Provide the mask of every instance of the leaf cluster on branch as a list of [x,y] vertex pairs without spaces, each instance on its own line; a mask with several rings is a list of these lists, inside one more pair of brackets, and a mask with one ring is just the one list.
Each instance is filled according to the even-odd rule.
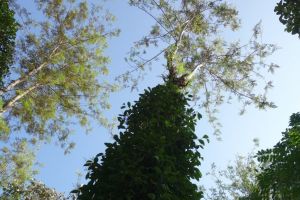
[[268,200],[271,196],[273,200],[274,199],[300,199],[300,113],[294,113],[290,118],[290,124],[288,129],[282,133],[283,137],[273,148],[262,150],[257,153],[257,158],[261,165],[261,172],[258,176],[258,184],[261,190],[262,199]]
[[278,2],[274,10],[277,15],[279,15],[279,20],[282,24],[286,26],[285,30],[293,34],[298,34],[300,38],[300,1],[296,0],[280,0],[279,4]]
[[1,9],[0,16],[0,87],[3,86],[3,80],[8,74],[10,69],[13,62],[13,57],[15,45],[15,41],[17,29],[18,24],[17,23],[14,17],[14,12],[9,6],[9,1],[7,0],[1,0],[0,3],[0,11]]

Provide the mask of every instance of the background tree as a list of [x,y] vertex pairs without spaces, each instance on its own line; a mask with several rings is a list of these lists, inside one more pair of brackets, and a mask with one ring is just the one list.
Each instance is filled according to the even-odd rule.
[[0,3],[0,11],[1,9],[0,18],[0,86],[3,86],[3,80],[9,71],[9,69],[11,66],[13,62],[13,55],[14,51],[16,34],[17,30],[17,24],[14,17],[14,11],[9,8],[9,1],[7,0],[1,0]]
[[[259,188],[257,182],[257,176],[259,173],[259,167],[258,163],[255,158],[255,149],[245,157],[243,156],[237,156],[237,157],[233,164],[227,165],[226,169],[218,171],[216,165],[212,164],[210,172],[206,175],[214,179],[214,186],[210,188],[204,187],[206,189],[204,193],[204,199],[207,200],[257,200],[261,199],[259,195]],[[258,145],[258,143],[255,144]]]
[[33,179],[33,178],[38,172],[36,169],[38,164],[35,160],[35,153],[34,149],[30,147],[26,140],[15,140],[12,145],[2,147],[1,151],[0,162],[0,183],[1,187],[0,196],[0,200],[28,200],[41,199],[54,200],[63,199],[63,195],[56,192],[55,190],[48,188],[43,184]]
[[14,200],[18,199],[29,200],[36,200],[40,199],[51,200],[64,200],[71,199],[71,197],[69,198],[66,197],[62,194],[57,192],[53,189],[47,187],[42,183],[35,180],[32,180],[21,188],[19,185],[14,186],[10,185],[9,187],[4,188],[4,192],[0,196],[0,200]]
[[103,55],[103,50],[107,46],[106,41],[108,37],[116,35],[118,31],[110,30],[109,26],[114,18],[98,6],[91,5],[84,1],[60,0],[51,0],[41,1],[37,0],[36,4],[37,12],[42,16],[37,20],[32,19],[29,13],[14,2],[13,6],[20,26],[16,43],[16,54],[12,74],[0,89],[1,101],[0,109],[1,121],[1,139],[8,139],[11,132],[16,132],[21,129],[28,134],[26,138],[38,140],[48,140],[55,136],[63,146],[70,132],[70,124],[76,123],[88,128],[88,117],[91,116],[100,121],[103,125],[107,125],[101,111],[109,107],[107,99],[109,93],[115,89],[114,85],[108,83],[104,77],[108,72],[107,64],[110,59]]
[[299,199],[300,197],[300,130],[300,113],[296,113],[290,116],[290,120],[289,127],[286,131],[282,133],[283,137],[273,148],[259,151],[257,155],[258,159],[261,163],[261,173],[258,174],[258,184],[260,188],[262,196],[262,199]]
[[188,200],[201,198],[202,193],[191,180],[194,179],[199,180],[201,174],[198,167],[201,163],[202,157],[197,148],[203,148],[204,143],[204,139],[208,140],[207,135],[198,141],[195,132],[196,121],[202,116],[187,105],[191,99],[186,95],[182,94],[178,87],[172,83],[168,82],[164,85],[159,85],[151,89],[150,88],[140,95],[139,100],[132,106],[128,102],[128,109],[123,112],[119,117],[119,129],[122,130],[119,135],[114,136],[115,142],[106,144],[107,148],[104,154],[100,153],[92,160],[87,161],[85,165],[89,168],[86,177],[89,182],[73,192],[78,193],[78,199],[143,199],[173,199]]
[[29,179],[38,172],[34,169],[35,161],[35,155],[33,149],[29,147],[28,143],[24,140],[19,140],[14,141],[11,145],[5,146],[1,148],[0,165],[0,181],[1,189],[4,190],[7,188],[13,187],[16,188],[16,187],[20,188],[24,186]]
[[[294,113],[290,118],[290,127],[283,133],[283,138],[273,148],[259,151],[255,154],[251,153],[248,158],[238,157],[238,158],[234,165],[229,165],[226,170],[223,170],[216,174],[215,166],[213,165],[211,174],[215,179],[216,187],[210,189],[205,193],[206,195],[205,199],[211,200],[228,199],[251,200],[272,200],[299,199],[300,195],[300,187],[299,183],[300,177],[299,171],[300,161],[300,154],[299,150],[300,144],[300,113]],[[259,162],[256,162],[256,157]]]
[[[0,162],[1,171],[0,176],[1,187],[7,188],[5,192],[12,191],[16,192],[27,191],[30,181],[35,174],[34,168],[36,147],[41,141],[48,142],[54,139],[68,152],[75,144],[68,141],[68,137],[71,132],[71,126],[77,124],[89,130],[89,119],[94,118],[103,125],[109,126],[102,114],[103,110],[109,108],[108,97],[111,92],[115,90],[116,86],[108,82],[105,77],[109,72],[107,65],[109,58],[102,53],[107,46],[106,39],[118,35],[118,30],[112,29],[111,25],[114,20],[113,16],[97,5],[90,4],[85,1],[61,0],[40,0],[34,1],[36,15],[32,16],[22,5],[23,1],[9,1],[10,9],[7,1],[1,0],[0,28],[1,42],[1,79],[3,83],[0,87],[0,139],[1,143]],[[16,32],[16,24],[18,24],[18,35],[13,46]],[[10,74],[2,78],[9,68]],[[16,51],[13,57],[12,51]],[[14,12],[16,21],[14,21]]]
[[[227,101],[231,101],[232,96],[236,96],[243,105],[241,112],[242,114],[247,105],[254,104],[259,108],[274,107],[273,103],[268,101],[266,95],[267,90],[272,87],[272,82],[268,81],[263,78],[266,72],[273,72],[278,66],[272,63],[265,63],[264,58],[273,53],[276,49],[275,45],[261,43],[261,29],[258,23],[254,28],[254,33],[247,43],[243,44],[239,41],[226,40],[226,38],[220,34],[225,30],[237,31],[240,25],[240,21],[237,16],[238,12],[234,7],[221,0],[206,0],[202,1],[188,0],[175,1],[169,0],[130,0],[130,5],[135,6],[150,16],[155,22],[149,34],[144,37],[135,44],[127,61],[131,65],[136,67],[118,78],[124,81],[133,80],[135,85],[139,76],[143,75],[142,71],[147,69],[146,67],[164,55],[165,60],[164,65],[170,76],[175,77],[175,82],[180,82],[183,86],[188,84],[191,91],[194,95],[194,99],[199,101],[199,105],[205,109],[209,116],[211,121],[215,121],[214,113],[219,105]],[[137,80],[129,77],[134,72],[138,72]],[[146,50],[157,51],[157,54],[149,55]],[[265,92],[258,93],[263,87]],[[257,85],[266,85],[259,89]]]
[[300,37],[300,2],[297,0],[280,0],[279,4],[278,2],[274,10],[277,15],[279,15],[279,21],[286,26],[285,30],[293,34],[298,34]]

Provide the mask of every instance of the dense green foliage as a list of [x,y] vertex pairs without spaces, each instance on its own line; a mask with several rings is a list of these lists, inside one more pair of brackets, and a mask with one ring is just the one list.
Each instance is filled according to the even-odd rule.
[[278,2],[274,10],[277,15],[279,15],[279,21],[286,26],[286,31],[291,33],[294,34],[298,34],[300,38],[300,1],[298,0],[280,0],[279,4]]
[[0,53],[0,86],[4,85],[3,84],[3,79],[7,74],[8,73],[12,63],[13,63],[13,56],[15,44],[15,40],[17,29],[17,24],[14,17],[14,11],[9,8],[9,1],[7,0],[0,0]]
[[141,200],[154,199],[165,200],[169,199],[176,200],[198,200],[202,195],[202,191],[199,191],[196,185],[190,181],[194,179],[199,180],[201,174],[198,167],[201,163],[202,157],[197,148],[203,148],[204,143],[204,139],[208,140],[207,135],[198,141],[195,132],[196,119],[202,116],[187,105],[190,97],[182,94],[176,85],[168,83],[165,85],[159,85],[151,89],[146,90],[140,97],[138,101],[132,106],[128,102],[128,107],[123,114],[119,116],[119,129],[122,130],[119,135],[114,136],[115,142],[106,144],[107,148],[105,154],[99,154],[92,160],[87,161],[85,165],[88,169],[87,177],[88,183],[76,190],[80,199],[92,200],[93,199],[113,200],[122,199]]
[[261,163],[261,172],[258,176],[258,182],[262,195],[262,199],[268,200],[270,196],[272,199],[285,200],[291,199],[292,200],[300,199],[300,113],[294,113],[290,118],[290,122],[289,127],[286,131],[282,133],[283,137],[273,148],[259,151],[257,155],[258,159]]
[[[267,99],[266,93],[268,89],[272,87],[272,82],[264,79],[267,72],[273,72],[278,66],[273,63],[266,63],[264,59],[276,50],[276,45],[262,43],[261,38],[262,31],[258,23],[254,28],[253,36],[249,33],[249,40],[244,41],[238,40],[237,41],[227,40],[221,33],[233,33],[232,39],[240,36],[233,34],[240,28],[240,21],[238,17],[238,12],[234,7],[222,0],[202,0],[200,1],[192,0],[129,0],[130,5],[137,7],[152,19],[154,23],[149,33],[140,40],[136,42],[127,61],[136,68],[120,77],[125,80],[130,80],[137,81],[139,76],[143,75],[142,71],[148,69],[147,66],[159,59],[163,57],[164,65],[169,74],[164,76],[172,76],[177,83],[183,86],[188,86],[201,107],[204,107],[212,122],[216,119],[214,114],[219,105],[230,100],[235,96],[242,104],[241,114],[247,105],[253,104],[260,108],[274,107],[274,104]],[[132,78],[132,72],[138,72],[137,80]]]

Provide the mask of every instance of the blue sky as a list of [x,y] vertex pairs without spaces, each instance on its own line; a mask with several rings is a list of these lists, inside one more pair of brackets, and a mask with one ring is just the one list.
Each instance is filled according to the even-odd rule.
[[[199,123],[197,129],[197,135],[209,134],[212,142],[204,148],[203,155],[205,159],[201,168],[203,172],[207,171],[211,163],[215,162],[218,167],[223,167],[238,154],[246,155],[254,146],[252,140],[259,137],[261,148],[272,147],[281,137],[281,132],[287,128],[289,116],[294,112],[300,111],[300,94],[297,89],[300,85],[300,80],[299,76],[300,72],[299,60],[300,54],[300,39],[288,33],[284,32],[284,27],[278,20],[278,18],[273,11],[276,1],[271,0],[267,1],[255,0],[250,1],[238,0],[232,0],[229,2],[236,6],[242,20],[242,29],[235,35],[224,35],[231,39],[245,39],[250,37],[252,28],[261,19],[264,31],[263,38],[264,42],[274,43],[281,47],[273,56],[269,57],[269,61],[273,62],[281,66],[271,78],[274,83],[274,88],[270,91],[269,96],[276,104],[278,108],[265,111],[260,111],[253,107],[249,107],[243,116],[238,115],[241,105],[236,103],[222,105],[218,115],[219,119],[222,124],[222,141],[217,141],[212,134],[213,131],[204,113],[203,118]],[[77,180],[76,172],[82,172],[85,176],[83,165],[85,161],[100,152],[105,152],[104,142],[112,141],[111,135],[107,131],[94,123],[94,129],[88,136],[78,127],[71,139],[76,142],[76,148],[68,155],[64,155],[62,150],[53,144],[43,145],[38,154],[38,160],[44,164],[40,171],[38,178],[49,186],[55,188],[59,191],[68,193],[72,189]],[[120,37],[111,40],[107,49],[106,54],[110,56],[112,61],[110,67],[112,71],[112,76],[118,74],[128,67],[125,63],[123,59],[134,41],[138,39],[146,32],[153,22],[150,18],[140,11],[127,5],[126,0],[110,0],[107,5],[111,12],[117,16],[116,26],[122,30]],[[113,94],[111,98],[112,110],[108,112],[110,116],[117,115],[120,111],[120,107],[123,102],[137,100],[139,91],[124,90],[123,91]],[[149,73],[140,84],[140,93],[144,87],[153,86],[162,81],[159,76],[162,72],[163,68],[157,63],[150,74]],[[204,184],[211,182],[205,177],[202,182]]]

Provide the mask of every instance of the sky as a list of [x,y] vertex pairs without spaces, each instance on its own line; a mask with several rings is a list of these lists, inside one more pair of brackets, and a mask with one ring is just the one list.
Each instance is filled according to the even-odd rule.
[[[237,154],[246,155],[254,148],[253,138],[258,138],[260,142],[260,148],[266,148],[271,147],[280,140],[281,134],[288,126],[289,117],[292,113],[300,111],[300,93],[297,89],[300,84],[300,68],[299,64],[300,48],[300,38],[284,32],[284,28],[273,11],[276,1],[270,0],[266,1],[256,0],[249,1],[241,0],[230,0],[229,2],[236,7],[242,20],[241,30],[236,34],[223,36],[230,39],[245,39],[251,36],[250,32],[255,24],[261,20],[263,28],[263,41],[276,44],[281,48],[273,55],[268,60],[277,64],[281,67],[270,77],[273,81],[274,87],[269,93],[269,98],[276,103],[277,108],[264,111],[259,110],[254,107],[249,107],[244,115],[239,115],[240,104],[236,103],[221,105],[218,117],[222,125],[221,142],[213,135],[213,131],[204,112],[202,112],[204,118],[199,121],[196,131],[199,137],[207,133],[210,137],[211,141],[202,152],[204,159],[201,168],[202,172],[206,173],[213,162],[220,168],[224,168],[229,161],[233,161]],[[48,186],[66,194],[73,189],[77,180],[77,173],[80,172],[85,175],[83,164],[98,153],[105,151],[104,142],[112,142],[112,138],[107,130],[94,123],[92,133],[87,134],[78,126],[70,139],[76,142],[76,148],[69,154],[64,156],[64,151],[54,144],[41,145],[37,158],[43,165],[37,178]],[[109,0],[106,6],[117,18],[115,26],[121,29],[120,36],[109,41],[109,47],[105,53],[112,59],[110,66],[112,76],[119,74],[129,66],[123,60],[133,43],[146,33],[154,21],[136,8],[129,7],[126,0]],[[122,103],[137,100],[139,94],[145,88],[154,86],[162,81],[159,75],[163,72],[163,67],[157,63],[140,84],[139,91],[126,89],[111,95],[112,108],[108,113],[111,117],[119,114]],[[205,176],[200,184],[210,184],[210,180]]]

